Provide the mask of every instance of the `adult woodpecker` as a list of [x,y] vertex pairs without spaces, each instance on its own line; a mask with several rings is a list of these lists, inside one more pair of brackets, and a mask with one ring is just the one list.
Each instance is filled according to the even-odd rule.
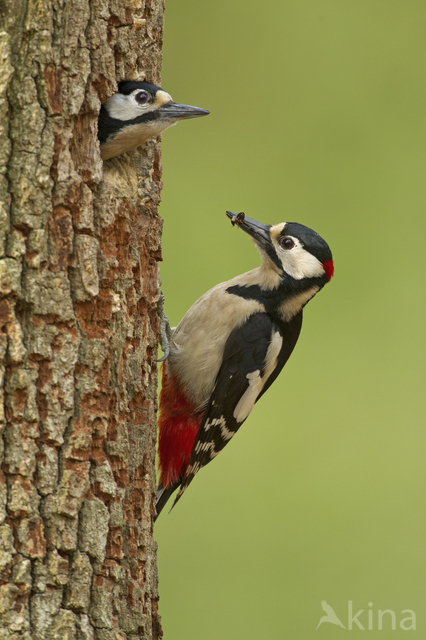
[[331,252],[327,244],[316,232],[301,224],[291,222],[268,226],[239,214],[227,212],[229,219],[252,237],[262,257],[262,265],[215,287],[207,292],[190,308],[171,336],[169,357],[163,365],[162,391],[160,395],[159,446],[160,483],[158,488],[156,507],[158,515],[173,492],[180,486],[174,506],[200,469],[213,459],[231,439],[249,415],[255,404],[276,378],[292,353],[300,333],[303,307],[331,279],[334,270]]
[[173,102],[170,95],[157,86],[146,82],[123,81],[118,84],[118,91],[102,104],[98,121],[98,138],[100,142],[101,158],[106,160],[130,150],[142,144],[151,137],[159,135],[167,128],[176,124],[180,120],[193,118],[208,115],[209,111],[200,108]]

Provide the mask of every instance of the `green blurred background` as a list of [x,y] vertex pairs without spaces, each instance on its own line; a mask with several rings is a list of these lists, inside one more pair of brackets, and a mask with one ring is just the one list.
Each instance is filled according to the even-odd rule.
[[[310,0],[167,1],[162,85],[176,100],[210,109],[208,118],[182,123],[163,134],[164,187],[160,212],[164,222],[164,263],[160,264],[167,312],[174,326],[197,298],[214,285],[259,265],[259,256],[247,236],[230,225],[224,210],[241,211],[268,224],[295,220],[316,229],[331,245],[337,271],[331,283],[307,306],[301,338],[287,366],[228,447],[199,474],[176,509],[168,516],[166,508],[156,524],[155,536],[159,544],[160,608],[166,640],[199,640],[344,638],[349,632],[326,622],[315,632],[326,599],[346,627],[349,599],[367,631],[367,609],[374,612],[369,638],[401,638],[401,610],[412,609],[417,615],[417,637],[426,638],[425,395],[425,312],[426,6],[421,0]],[[397,631],[390,630],[389,615],[378,632],[377,609],[393,609],[397,615]]]

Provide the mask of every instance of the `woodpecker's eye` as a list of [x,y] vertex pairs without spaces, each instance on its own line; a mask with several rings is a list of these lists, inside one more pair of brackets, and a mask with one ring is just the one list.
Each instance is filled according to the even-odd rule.
[[294,241],[289,237],[284,237],[279,240],[281,247],[287,250],[292,249],[295,245]]
[[145,91],[139,91],[135,96],[136,101],[140,104],[144,104],[148,101],[149,97],[149,94]]

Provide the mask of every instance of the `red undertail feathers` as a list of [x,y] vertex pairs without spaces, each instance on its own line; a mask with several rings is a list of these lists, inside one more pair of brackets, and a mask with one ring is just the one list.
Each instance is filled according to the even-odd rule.
[[179,386],[177,380],[166,373],[166,361],[162,366],[163,371],[162,380],[162,388],[159,401],[159,465],[161,476],[161,483],[165,489],[173,484],[184,476],[202,417],[202,412],[196,411],[196,406],[188,401],[183,391]]

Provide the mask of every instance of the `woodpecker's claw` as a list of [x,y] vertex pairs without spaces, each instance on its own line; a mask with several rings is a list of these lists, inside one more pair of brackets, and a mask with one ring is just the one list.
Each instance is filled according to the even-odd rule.
[[165,300],[164,295],[160,290],[160,297],[157,304],[157,313],[160,319],[159,334],[159,339],[160,345],[164,355],[159,359],[158,358],[157,362],[161,362],[165,361],[168,357],[170,352],[169,341],[171,337],[171,329],[169,321],[167,316],[164,311],[164,304]]
[[160,363],[164,361],[168,358],[170,351],[168,348],[165,351],[164,355],[159,359],[156,360],[156,362]]

